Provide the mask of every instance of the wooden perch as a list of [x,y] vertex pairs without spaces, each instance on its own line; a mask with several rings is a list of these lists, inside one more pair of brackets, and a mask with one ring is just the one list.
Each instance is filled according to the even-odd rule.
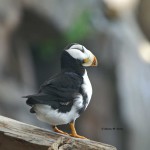
[[89,140],[76,139],[68,136],[64,136],[45,129],[39,128],[35,126],[30,125],[11,119],[1,116],[0,117],[0,150],[70,150],[68,149],[75,150],[79,149],[86,150],[116,150],[116,148],[112,146],[98,142],[93,141]]

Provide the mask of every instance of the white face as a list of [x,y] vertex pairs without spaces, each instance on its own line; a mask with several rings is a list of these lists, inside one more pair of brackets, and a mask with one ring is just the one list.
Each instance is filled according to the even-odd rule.
[[85,66],[95,66],[97,65],[97,61],[95,56],[87,49],[83,46],[79,44],[75,44],[74,46],[73,44],[70,48],[66,50],[73,58],[81,60],[83,63],[82,65]]

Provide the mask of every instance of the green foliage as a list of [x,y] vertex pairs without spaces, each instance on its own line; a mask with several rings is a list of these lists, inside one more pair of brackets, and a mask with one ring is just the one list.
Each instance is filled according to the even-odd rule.
[[45,41],[43,41],[37,44],[36,47],[37,53],[40,58],[46,61],[49,61],[55,54],[61,45],[60,39],[58,38],[54,39],[48,39]]
[[56,48],[56,45],[55,40],[48,40],[43,42],[39,45],[39,49],[40,53],[43,58],[47,58],[49,56],[50,58],[51,54],[52,56]]
[[89,26],[90,19],[90,15],[89,11],[85,10],[78,18],[73,21],[75,22],[72,22],[72,24],[68,30],[66,31],[65,36],[66,40],[69,42],[76,42],[80,41],[84,39],[88,36],[91,31],[90,30],[90,24]]

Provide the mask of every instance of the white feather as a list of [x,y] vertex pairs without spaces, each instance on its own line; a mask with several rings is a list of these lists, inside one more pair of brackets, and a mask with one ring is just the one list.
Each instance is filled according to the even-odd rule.
[[87,55],[79,50],[78,50],[74,48],[66,50],[72,57],[76,59],[82,60],[88,57],[87,56]]
[[[88,51],[85,47],[79,44],[77,44],[72,46],[67,50],[66,50],[73,58],[77,59],[82,60],[88,57],[87,51]],[[84,50],[84,54],[82,51],[79,51],[83,49]]]
[[87,93],[87,101],[85,109],[86,109],[91,99],[92,93],[92,86],[88,77],[86,69],[85,72],[83,76],[83,83],[82,87],[85,93]]

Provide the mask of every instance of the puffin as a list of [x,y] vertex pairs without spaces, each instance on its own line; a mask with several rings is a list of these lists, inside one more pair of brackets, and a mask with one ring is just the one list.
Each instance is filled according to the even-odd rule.
[[[86,137],[77,134],[75,127],[75,122],[77,118],[81,115],[81,113],[85,111],[91,99],[92,93],[92,86],[87,73],[86,67],[93,66],[97,66],[98,63],[96,58],[93,53],[82,45],[76,43],[72,43],[67,46],[63,51],[61,55],[61,72],[53,76],[46,81],[41,85],[39,90],[36,94],[25,96],[23,97],[27,99],[25,103],[31,107],[30,112],[36,114],[37,119],[43,122],[50,124],[55,132],[62,134],[69,135],[76,138],[80,138],[84,139]],[[68,123],[71,131],[71,135],[61,130],[56,126],[63,125]]]

